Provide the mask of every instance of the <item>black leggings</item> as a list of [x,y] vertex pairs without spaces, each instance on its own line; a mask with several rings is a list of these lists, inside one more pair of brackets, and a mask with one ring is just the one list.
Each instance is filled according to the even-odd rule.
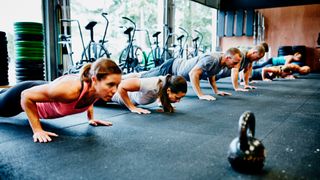
[[35,86],[45,84],[48,82],[44,81],[25,81],[20,83],[19,83],[13,87],[0,91],[0,117],[11,117],[17,115],[22,112],[23,112],[23,110],[20,103],[21,99],[21,93],[26,89],[28,89]]

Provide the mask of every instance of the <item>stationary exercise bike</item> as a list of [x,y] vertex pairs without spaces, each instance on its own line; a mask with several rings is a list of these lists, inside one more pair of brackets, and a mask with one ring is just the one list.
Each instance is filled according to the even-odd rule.
[[106,25],[103,37],[98,43],[94,41],[94,28],[97,23],[96,21],[90,21],[85,27],[85,29],[90,31],[90,41],[83,52],[82,53],[82,60],[84,57],[88,57],[88,59],[91,63],[92,62],[102,57],[105,57],[110,58],[111,52],[110,54],[106,46],[106,42],[107,42],[105,39],[107,32],[108,27],[109,25],[109,21],[106,16],[108,14],[106,13],[101,13],[102,17],[106,20]]
[[152,49],[153,62],[154,60],[155,67],[160,66],[164,61],[165,60],[161,58],[161,52],[160,52],[161,50],[159,44],[159,39],[158,37],[161,32],[159,31],[158,31],[152,35],[153,39],[154,37],[155,39],[154,43],[155,47],[156,48]]
[[201,34],[198,30],[193,30],[199,35],[197,36],[196,37],[192,39],[193,49],[189,54],[188,57],[195,57],[199,55],[199,50],[201,53],[201,50],[199,49],[201,45],[203,38],[202,32]]
[[130,22],[132,26],[127,27],[125,31],[124,30],[124,34],[128,35],[128,43],[127,45],[122,51],[119,58],[119,65],[123,72],[124,73],[138,72],[139,71],[137,68],[139,63],[138,56],[143,54],[142,51],[142,49],[133,43],[136,30],[136,25],[134,21],[127,17],[121,17],[125,20]]
[[78,27],[81,41],[83,49],[81,57],[81,58],[76,64],[73,60],[73,54],[71,44],[71,36],[66,34],[63,34],[59,36],[60,40],[58,43],[62,44],[64,48],[65,48],[67,52],[66,54],[68,54],[69,64],[68,69],[62,74],[71,74],[78,73],[83,65],[87,63],[93,62],[97,59],[103,57],[111,58],[110,57],[111,53],[109,53],[108,48],[107,50],[106,43],[107,41],[105,40],[109,23],[107,16],[106,18],[107,13],[103,13],[101,14],[106,21],[106,25],[104,33],[102,40],[100,40],[98,44],[94,40],[94,33],[93,29],[94,27],[97,23],[96,21],[92,21],[88,23],[84,28],[90,31],[90,40],[89,45],[85,46],[83,38],[83,36],[80,24],[78,20],[72,19],[62,19],[59,21],[64,22],[76,22]]

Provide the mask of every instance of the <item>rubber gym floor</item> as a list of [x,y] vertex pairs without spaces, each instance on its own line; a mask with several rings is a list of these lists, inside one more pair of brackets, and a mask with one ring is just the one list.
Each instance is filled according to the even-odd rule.
[[[33,143],[31,129],[24,113],[12,118],[0,118],[0,179],[138,179],[167,179],[171,180],[190,179],[311,179],[319,179],[320,173],[320,74],[310,74],[295,80],[278,80],[271,82],[256,82],[257,89],[247,92],[232,92],[230,78],[224,79],[217,83],[220,90],[231,92],[233,96],[225,97],[218,96],[216,101],[198,101],[190,85],[187,95],[180,103],[176,104],[176,112],[172,114],[155,112],[158,108],[156,104],[146,106],[153,111],[148,115],[141,115],[130,113],[127,109],[114,105],[109,105],[95,108],[95,118],[114,122],[112,127],[93,127],[88,125],[85,113],[52,120],[43,120],[42,124],[44,129],[57,133],[60,136],[50,143]],[[253,111],[256,118],[256,133],[255,137],[261,140],[266,148],[266,161],[262,172],[255,174],[244,174],[236,172],[231,168],[227,159],[227,153],[230,143],[238,134],[238,121],[241,114],[247,110]],[[212,94],[210,87],[207,82],[201,82],[203,91]]]

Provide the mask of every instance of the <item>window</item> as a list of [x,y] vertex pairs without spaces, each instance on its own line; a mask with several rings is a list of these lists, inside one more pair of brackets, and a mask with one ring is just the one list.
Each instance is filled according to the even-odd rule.
[[28,1],[14,0],[9,0],[11,1],[2,2],[0,8],[0,30],[6,33],[8,44],[8,55],[10,59],[9,66],[9,84],[15,84],[16,80],[15,79],[15,45],[14,22],[34,22],[43,23],[42,8],[41,0],[32,0]]
[[[175,34],[187,34],[178,27],[180,27],[184,29],[190,34],[191,38],[195,38],[199,35],[195,30],[199,31],[203,36],[203,40],[201,46],[200,44],[200,49],[205,52],[208,51],[212,51],[214,48],[211,46],[215,44],[216,34],[216,16],[217,10],[203,5],[189,0],[175,0]],[[189,47],[192,45],[189,39]]]
[[[125,28],[131,25],[128,21],[124,20],[122,17],[127,17],[131,19],[136,23],[137,29],[142,30],[149,30],[150,36],[157,31],[162,31],[163,13],[163,0],[112,0],[114,1],[106,0],[98,0],[93,3],[91,1],[75,0],[70,2],[71,19],[76,19],[80,21],[81,26],[83,33],[83,38],[86,45],[89,43],[90,38],[89,31],[84,28],[90,21],[96,21],[98,22],[94,29],[94,40],[97,42],[102,39],[106,24],[106,22],[101,15],[102,11],[108,13],[107,17],[110,21],[106,38],[108,40],[107,45],[108,50],[111,52],[111,58],[117,62],[121,51],[126,47],[127,35],[124,34]],[[75,61],[80,60],[83,49],[81,45],[81,41],[78,29],[76,28],[72,28],[72,48],[74,52]],[[137,31],[134,39],[136,44],[146,51],[148,51],[149,45],[145,31]]]
[[[124,33],[125,28],[119,28],[122,27],[126,27],[131,24],[120,17],[127,16],[136,23],[137,29],[144,30],[148,30],[151,43],[155,40],[150,36],[157,31],[163,31],[163,0],[112,0],[96,0],[94,4],[90,1],[74,0],[70,2],[71,10],[71,18],[80,20],[85,44],[89,44],[89,31],[84,29],[87,23],[91,21],[97,21],[98,23],[94,28],[94,37],[96,42],[102,38],[105,26],[105,22],[101,15],[102,12],[108,12],[107,16],[110,22],[107,37],[108,41],[107,46],[109,51],[112,53],[111,58],[117,62],[121,51],[126,47],[127,37]],[[201,47],[202,51],[212,51],[212,44],[215,44],[215,38],[216,10],[205,6],[201,4],[193,2],[189,0],[175,0],[175,33],[178,34],[182,33],[178,27],[182,27],[190,33],[189,46],[192,44],[192,39],[197,36],[196,30],[203,35],[203,39]],[[75,59],[80,61],[82,49],[78,28],[72,28],[72,47]],[[135,37],[135,43],[145,51],[150,51],[150,48],[147,36],[145,31],[137,31]],[[159,41],[163,41],[161,37]]]

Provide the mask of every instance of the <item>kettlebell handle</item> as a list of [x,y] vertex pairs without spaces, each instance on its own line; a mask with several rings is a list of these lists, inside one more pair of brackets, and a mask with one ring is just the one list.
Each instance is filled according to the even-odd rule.
[[248,143],[248,137],[252,137],[253,138],[255,134],[255,117],[253,113],[249,111],[245,111],[240,117],[239,122],[239,131],[240,135],[239,137],[240,145],[240,149],[243,150],[247,149]]

